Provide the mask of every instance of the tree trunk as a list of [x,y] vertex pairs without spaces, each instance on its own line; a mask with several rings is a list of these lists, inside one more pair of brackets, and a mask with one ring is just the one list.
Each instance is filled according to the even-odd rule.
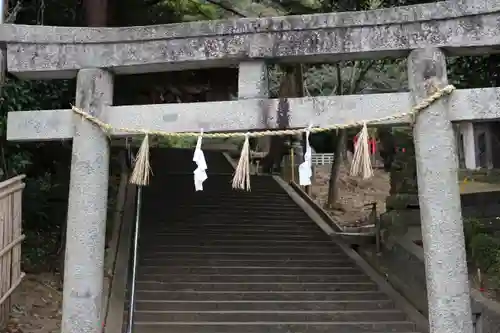
[[[302,78],[301,65],[296,65],[292,66],[287,66],[283,69],[286,71],[281,80],[278,94],[279,99],[277,120],[279,130],[289,128],[289,118],[290,108],[288,98],[293,97],[298,97],[302,91],[302,82],[296,82]],[[271,136],[269,152],[263,160],[262,165],[263,172],[268,173],[279,170],[283,156],[287,154],[286,144],[287,138],[282,136]]]
[[343,210],[342,205],[338,202],[339,198],[339,188],[337,184],[340,177],[340,168],[342,164],[344,158],[343,153],[346,147],[347,135],[347,131],[344,129],[338,131],[338,135],[336,137],[336,142],[334,156],[334,160],[331,167],[330,178],[329,183],[327,204],[328,208],[332,209]]
[[103,27],[107,26],[108,16],[108,0],[84,0],[85,14],[86,21],[86,25],[90,27]]
[[[298,64],[293,67],[293,73],[291,76],[293,83],[291,81],[292,89],[287,97],[296,98],[305,97],[304,85],[303,66],[300,64]],[[292,140],[298,143],[294,148],[294,154],[296,155],[294,160],[297,165],[303,162],[303,156],[305,152],[305,133],[296,135]]]
[[[336,138],[336,142],[334,156],[334,160],[332,164],[330,175],[328,194],[327,206],[331,209],[335,209],[342,210],[342,206],[338,203],[339,195],[339,190],[337,184],[338,180],[340,176],[340,169],[343,161],[346,160],[347,151],[346,147],[347,141],[347,129],[339,129]],[[339,64],[336,65],[337,75],[337,84],[336,95],[343,95],[343,88],[341,74],[341,69]]]

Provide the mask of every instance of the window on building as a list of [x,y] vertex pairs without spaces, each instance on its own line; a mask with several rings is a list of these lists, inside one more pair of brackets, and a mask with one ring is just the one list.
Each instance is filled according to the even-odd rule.
[[488,166],[487,150],[486,133],[482,132],[478,134],[477,139],[477,166],[481,168],[487,168]]
[[464,139],[464,135],[461,133],[460,132],[457,147],[458,153],[457,151],[458,158],[459,168],[464,169],[466,168],[465,161],[465,155],[464,146],[465,144]]

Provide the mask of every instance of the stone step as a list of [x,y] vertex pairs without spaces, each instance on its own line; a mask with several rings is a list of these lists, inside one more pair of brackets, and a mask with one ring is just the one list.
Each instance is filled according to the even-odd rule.
[[261,236],[267,238],[272,237],[287,236],[305,238],[321,238],[324,240],[331,240],[331,238],[313,227],[305,226],[294,228],[286,228],[282,226],[274,227],[270,226],[266,227],[238,225],[231,225],[229,223],[217,228],[200,225],[197,228],[195,225],[189,226],[183,226],[179,224],[175,226],[158,226],[155,231],[153,228],[146,226],[141,229],[140,235],[143,237],[155,235],[167,236],[171,235],[186,236],[199,236],[204,235],[212,237],[222,237],[227,238],[231,236],[237,238],[250,236],[255,237]]
[[[194,209],[187,213],[181,215],[183,220],[189,220],[193,218],[200,218],[200,216],[209,216],[211,221],[224,220],[248,220],[253,221],[257,220],[282,221],[302,221],[311,223],[307,216],[302,216],[293,211],[278,213],[268,212],[264,207],[260,210],[256,211],[227,212],[223,211],[199,212]],[[165,204],[156,206],[150,206],[149,211],[143,214],[143,217],[146,218],[154,216],[154,211],[163,210],[167,210]],[[175,218],[180,215],[180,211],[170,216],[165,216],[166,219]]]
[[359,273],[360,274],[346,275],[348,274],[340,275],[318,275],[310,274],[296,275],[292,274],[284,275],[255,274],[235,275],[191,274],[187,275],[183,274],[139,274],[136,280],[143,281],[173,282],[197,282],[204,283],[217,282],[221,283],[225,282],[230,283],[283,283],[334,282],[367,282],[371,281],[366,275]]
[[[235,209],[234,205],[230,202],[221,202],[217,203],[215,202],[206,204],[202,201],[199,201],[188,204],[184,203],[182,204],[176,205],[179,210],[183,210],[184,209],[188,210],[193,208],[193,204],[196,204],[196,209],[201,211],[206,210],[222,210],[226,211]],[[266,201],[265,204],[257,203],[259,204],[253,204],[250,202],[245,201],[244,209],[249,210],[253,208],[261,210],[264,206],[266,210],[276,210],[281,211],[285,209],[291,209],[298,210],[297,204],[292,203],[288,200],[284,200],[281,202],[275,202],[273,197],[272,199],[274,201]]]
[[208,266],[141,266],[138,267],[137,273],[139,274],[196,274],[194,275],[203,274],[234,275],[260,274],[281,275],[300,275],[305,274],[328,275],[345,275],[360,274],[360,269],[354,266],[312,267],[275,267],[262,265],[253,267],[245,266],[220,267]]
[[149,260],[155,259],[168,260],[212,260],[214,259],[227,261],[227,260],[250,261],[285,261],[289,262],[302,261],[339,261],[348,260],[350,263],[350,259],[346,258],[345,254],[338,253],[334,254],[330,253],[319,253],[315,254],[303,253],[247,253],[243,252],[239,253],[235,252],[198,252],[194,251],[190,252],[184,252],[162,251],[163,252],[143,253],[140,259]]
[[261,301],[245,302],[237,301],[229,302],[197,301],[188,302],[186,301],[159,301],[155,302],[147,301],[142,301],[136,302],[135,308],[139,311],[178,311],[179,309],[193,311],[250,311],[254,310],[263,311],[318,311],[361,310],[394,309],[394,305],[392,301],[388,300],[367,300],[365,301],[307,301],[301,302],[293,301],[285,302]]
[[[294,202],[290,201],[289,197],[283,193],[276,193],[261,191],[254,191],[252,195],[240,195],[229,193],[222,195],[215,193],[207,193],[201,194],[193,192],[179,193],[174,193],[166,196],[160,191],[149,191],[143,196],[150,200],[143,205],[156,205],[165,204],[173,207],[179,205],[181,210],[189,209],[189,206],[200,205],[200,209],[205,209],[204,206],[215,206],[222,201],[224,204],[220,207],[232,208],[234,204],[243,209],[250,210],[258,210],[258,205],[273,207],[283,204],[292,209],[297,210],[298,208]],[[305,213],[299,210],[303,214]]]
[[251,323],[218,323],[216,324],[207,322],[187,323],[177,323],[173,322],[167,323],[162,322],[158,323],[136,322],[134,326],[134,332],[141,333],[163,333],[167,332],[184,333],[390,333],[405,333],[414,332],[414,324],[408,321],[376,322],[333,322],[329,321],[325,322],[311,322],[299,322],[289,323],[285,322]]
[[259,322],[263,323],[268,322],[329,322],[353,322],[360,321],[381,322],[402,321],[407,319],[405,314],[398,310],[383,310],[349,311],[351,310],[329,311],[263,311],[259,310],[249,311],[226,311],[222,312],[218,311],[185,311],[181,310],[175,311],[135,311],[134,317],[136,322],[163,322],[167,323],[178,322],[187,322],[194,323],[198,322],[215,323],[221,322],[248,323]]
[[175,300],[182,301],[246,301],[292,301],[296,302],[305,301],[357,301],[361,300],[365,301],[370,300],[375,301],[389,299],[385,294],[379,291],[346,291],[294,292],[211,292],[189,291],[184,292],[174,291],[148,291],[142,290],[136,292],[136,299],[139,301],[171,301]]
[[330,259],[311,259],[299,260],[295,259],[291,260],[268,260],[264,259],[256,260],[251,260],[239,259],[233,260],[214,258],[196,259],[176,258],[174,259],[160,258],[150,259],[142,258],[138,261],[140,265],[146,267],[155,266],[159,267],[164,266],[170,267],[183,266],[189,266],[193,267],[200,266],[229,267],[239,266],[246,267],[255,267],[260,265],[276,267],[326,267],[347,265],[348,266],[352,266],[352,262],[346,258]]
[[289,228],[285,229],[282,225],[282,228],[268,230],[268,228],[251,225],[237,224],[236,227],[227,222],[226,227],[217,229],[205,227],[204,225],[199,225],[197,229],[194,225],[190,228],[182,228],[181,223],[174,226],[157,226],[157,228],[148,228],[146,227],[141,230],[141,236],[149,235],[168,236],[198,236],[207,235],[211,237],[222,237],[227,238],[232,237],[236,238],[245,237],[278,237],[280,236],[285,237],[318,238],[320,237],[324,240],[330,240],[330,237],[320,232],[320,230],[312,226],[305,226],[294,229]]
[[292,255],[293,254],[319,254],[326,255],[328,254],[337,255],[341,253],[339,247],[332,242],[331,243],[318,245],[319,244],[309,245],[311,244],[292,245],[286,244],[260,245],[238,244],[234,245],[220,244],[199,244],[195,245],[175,244],[141,244],[141,256],[144,252],[145,255],[168,252],[173,253],[196,251],[205,252],[219,252],[236,253],[259,254],[263,254],[284,253]]
[[[268,216],[263,213],[261,216],[249,216],[241,215],[237,216],[233,215],[223,216],[212,214],[194,214],[189,216],[185,215],[180,217],[163,215],[154,219],[159,226],[166,226],[178,224],[182,224],[205,225],[217,224],[252,225],[259,227],[262,225],[282,225],[287,224],[301,226],[311,226],[311,221],[307,217],[295,216],[295,215],[276,217]],[[150,212],[151,213],[142,214],[141,219],[142,224],[147,224],[147,221],[153,219],[154,213]],[[165,210],[165,205],[161,208],[152,208],[149,210]]]
[[258,241],[285,242],[306,241],[307,243],[312,242],[331,242],[328,236],[318,233],[312,234],[282,234],[282,235],[275,233],[245,233],[232,234],[212,233],[207,233],[199,232],[198,234],[175,232],[161,233],[163,232],[155,232],[151,230],[151,231],[141,233],[141,241],[151,241],[161,239],[168,242],[172,240],[183,243],[192,243],[193,241],[212,242],[245,242]]
[[[291,203],[287,196],[280,187],[266,187],[265,183],[273,180],[267,180],[259,185],[258,183],[253,183],[254,187],[250,192],[240,191],[236,191],[231,188],[229,184],[222,186],[215,184],[208,186],[201,192],[195,192],[192,180],[189,182],[176,182],[171,179],[167,179],[155,178],[156,185],[167,185],[172,188],[177,185],[177,187],[185,187],[182,189],[177,189],[177,191],[165,193],[165,188],[157,186],[149,186],[146,195],[161,193],[163,198],[167,197],[171,197],[176,201],[186,203],[181,199],[188,198],[188,202],[192,201],[196,198],[202,204],[206,202],[216,203],[221,199],[227,199],[231,201],[236,201],[241,202],[241,200],[250,201],[254,200],[260,202],[267,202],[263,199],[275,199],[275,201],[283,201],[289,204]],[[212,184],[218,179],[211,179]]]
[[141,280],[136,280],[136,291],[153,291],[192,292],[196,291],[209,292],[239,292],[243,293],[250,292],[320,292],[343,291],[377,291],[377,285],[370,281],[364,282],[333,282],[285,283],[231,283],[225,282],[219,283],[215,282],[207,283],[189,282],[179,283]]
[[162,244],[157,247],[160,248],[169,247],[173,245],[188,245],[199,246],[208,245],[215,246],[219,245],[226,246],[279,246],[279,245],[283,246],[302,245],[306,246],[317,245],[327,245],[333,241],[329,240],[317,240],[315,239],[311,240],[307,239],[301,240],[289,240],[271,239],[267,240],[247,239],[233,239],[219,240],[208,237],[201,239],[193,237],[183,239],[179,237],[158,236],[160,237],[155,237],[141,238],[140,245],[145,244],[151,244],[155,243]]
[[[188,217],[172,217],[172,216],[164,219],[157,217],[155,220],[156,227],[162,228],[167,227],[201,227],[199,226],[207,227],[216,226],[223,227],[221,226],[233,227],[251,227],[255,228],[272,227],[277,227],[282,228],[287,226],[291,228],[302,228],[306,227],[309,228],[314,227],[315,231],[317,227],[308,219],[304,218],[305,219],[296,218],[276,220],[268,220],[264,218],[247,218],[237,217],[222,219],[201,219],[195,216],[187,218]],[[149,226],[147,219],[143,219],[141,225]]]
[[251,267],[255,267],[260,265],[276,267],[320,267],[343,266],[343,265],[352,266],[352,261],[347,258],[340,258],[316,259],[308,258],[302,259],[298,258],[275,260],[277,259],[251,259],[241,258],[229,259],[219,256],[211,256],[213,257],[195,258],[188,258],[184,257],[168,258],[163,257],[151,258],[139,258],[139,264],[143,266],[195,266],[233,267],[236,266]]
[[237,223],[234,221],[228,221],[224,223],[220,221],[217,223],[204,223],[202,224],[194,222],[189,223],[185,222],[167,223],[155,226],[158,233],[167,233],[173,231],[183,233],[197,233],[195,232],[215,234],[220,233],[229,234],[241,232],[248,233],[252,232],[255,233],[259,232],[272,233],[289,233],[293,234],[300,233],[317,233],[321,232],[316,225],[309,224],[305,224],[292,225],[284,223],[282,224],[273,224]]
[[[134,313],[135,321],[134,332],[139,333],[353,333],[409,333],[415,330],[414,325],[384,292],[357,266],[355,262],[300,209],[271,177],[251,176],[252,192],[231,190],[231,175],[209,175],[204,192],[195,192],[191,172],[184,175],[168,175],[160,171],[153,176],[150,186],[144,188]],[[151,162],[155,170],[168,170],[172,160],[176,161],[175,170],[193,165],[190,151],[172,152],[167,156],[156,150],[152,154]],[[211,154],[211,159],[218,159],[222,169],[228,166],[220,154]],[[217,164],[210,164],[211,172],[219,172]]]

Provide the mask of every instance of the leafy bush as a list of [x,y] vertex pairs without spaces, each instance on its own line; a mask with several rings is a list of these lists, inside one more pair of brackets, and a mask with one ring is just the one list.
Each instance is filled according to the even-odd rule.
[[481,272],[486,274],[488,278],[488,282],[491,288],[496,290],[500,289],[500,239],[494,235],[490,234],[484,224],[477,220],[472,219],[464,221],[464,229],[468,260],[475,268],[479,268]]
[[59,189],[61,180],[54,171],[54,166],[64,162],[60,154],[49,155],[41,153],[49,151],[52,143],[35,143],[17,144],[6,141],[6,127],[7,113],[20,110],[57,109],[68,108],[74,97],[74,81],[67,80],[41,81],[26,81],[8,78],[0,91],[0,181],[4,180],[19,174],[26,174],[26,186],[23,192],[23,232],[26,236],[23,246],[22,255],[23,270],[29,272],[54,269],[57,264],[56,260],[61,240],[61,228],[65,222],[65,204],[54,203],[55,192]]
[[478,267],[484,269],[482,270],[488,271],[492,267],[496,265],[500,265],[500,262],[497,262],[500,257],[500,240],[497,239],[485,233],[480,233],[473,236],[471,240],[470,246],[471,252],[471,258]]

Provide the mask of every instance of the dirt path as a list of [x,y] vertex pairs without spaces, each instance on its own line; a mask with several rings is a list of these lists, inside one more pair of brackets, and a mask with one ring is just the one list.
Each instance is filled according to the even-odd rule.
[[[62,294],[59,290],[59,278],[52,274],[40,274],[38,275],[30,275],[26,276],[23,282],[14,293],[12,299],[12,320],[4,332],[13,333],[21,332],[28,333],[53,333],[60,332]],[[14,323],[18,323],[20,331],[16,329],[17,324]]]
[[[363,224],[363,220],[369,213],[369,207],[364,207],[364,205],[369,204],[373,202],[377,202],[377,210],[379,214],[385,212],[385,202],[390,190],[390,181],[388,173],[380,169],[374,170],[374,175],[371,179],[365,180],[349,176],[345,167],[341,167],[339,185],[340,188],[340,200],[343,210],[327,210],[339,223],[346,226],[350,226]],[[326,166],[317,166],[315,172],[315,184],[313,187],[313,197],[324,209],[327,201],[330,172],[330,165]]]

